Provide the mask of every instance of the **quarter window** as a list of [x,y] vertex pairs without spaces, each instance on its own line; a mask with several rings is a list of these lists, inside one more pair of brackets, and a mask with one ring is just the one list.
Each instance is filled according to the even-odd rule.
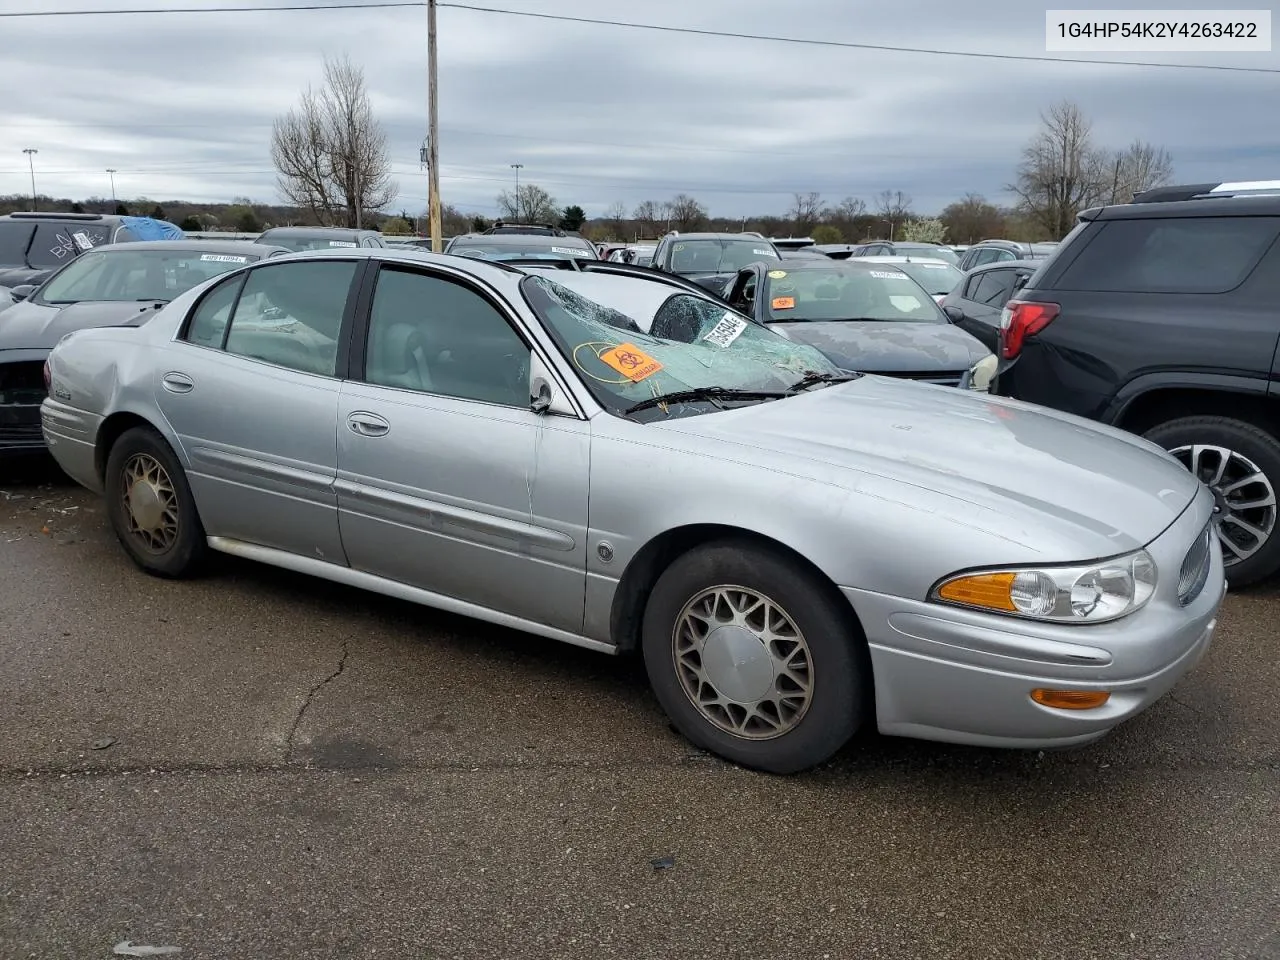
[[1230,291],[1245,280],[1280,233],[1280,217],[1191,217],[1176,219],[1117,220],[1104,223],[1054,285],[1058,289],[1105,292],[1139,292],[1217,294]]
[[374,384],[484,402],[527,408],[529,403],[528,378],[530,349],[498,310],[480,294],[461,283],[435,276],[386,266],[379,273],[372,304],[367,350],[365,380]]

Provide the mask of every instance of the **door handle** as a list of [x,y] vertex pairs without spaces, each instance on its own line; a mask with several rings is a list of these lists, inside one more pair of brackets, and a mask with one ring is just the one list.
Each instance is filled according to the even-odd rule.
[[390,429],[390,424],[382,417],[366,412],[354,412],[348,416],[347,423],[350,430],[359,435],[369,437],[376,437],[386,435]]
[[172,372],[165,374],[162,378],[162,386],[170,392],[177,393],[186,393],[191,392],[194,388],[194,384],[193,380],[184,374],[176,372]]

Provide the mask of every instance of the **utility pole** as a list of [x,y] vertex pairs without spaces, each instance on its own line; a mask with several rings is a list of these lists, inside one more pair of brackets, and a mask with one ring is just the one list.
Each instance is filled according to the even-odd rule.
[[519,171],[524,165],[519,163],[515,163],[511,165],[515,172],[515,219],[516,223],[521,223],[520,214],[519,176]]
[[441,206],[439,188],[438,113],[437,25],[437,0],[428,0],[428,51],[429,73],[429,134],[428,138],[429,212],[431,248],[434,253],[442,252]]
[[24,148],[23,153],[27,155],[29,160],[29,166],[31,177],[31,182],[33,206],[33,212],[38,210],[38,203],[34,173],[33,158],[38,151],[36,148]]
[[114,182],[114,173],[118,171],[113,168],[109,168],[105,171],[110,175],[111,183],[111,193],[113,204],[117,200]]

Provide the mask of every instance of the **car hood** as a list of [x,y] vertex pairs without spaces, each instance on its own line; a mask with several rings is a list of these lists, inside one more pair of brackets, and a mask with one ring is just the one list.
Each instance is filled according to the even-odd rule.
[[17,303],[0,313],[0,349],[52,349],[65,334],[78,330],[108,326],[138,326],[156,313],[152,302],[84,302],[61,307],[24,301]]
[[1065,562],[1111,556],[1142,547],[1159,535],[1186,509],[1201,488],[1197,479],[1157,446],[1130,434],[1018,401],[882,377],[864,376],[850,383],[821,388],[803,396],[662,422],[655,427],[694,441],[685,445],[705,455],[717,449],[726,459],[801,475],[918,515],[922,525],[953,523],[1021,547],[1023,557],[1041,562]]
[[816,348],[842,369],[875,372],[937,372],[966,370],[991,352],[979,341],[951,323],[851,321],[770,322],[771,329],[793,340]]

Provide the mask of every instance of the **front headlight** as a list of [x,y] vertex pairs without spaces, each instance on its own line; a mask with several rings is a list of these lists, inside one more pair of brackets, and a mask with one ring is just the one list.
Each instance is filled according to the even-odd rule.
[[1106,622],[1126,616],[1140,609],[1154,593],[1158,575],[1154,561],[1144,549],[1129,555],[1091,564],[972,571],[951,576],[940,581],[929,594],[932,601],[1045,622],[1078,624]]
[[998,368],[999,361],[994,355],[990,354],[977,362],[969,369],[966,386],[973,391],[989,392]]

